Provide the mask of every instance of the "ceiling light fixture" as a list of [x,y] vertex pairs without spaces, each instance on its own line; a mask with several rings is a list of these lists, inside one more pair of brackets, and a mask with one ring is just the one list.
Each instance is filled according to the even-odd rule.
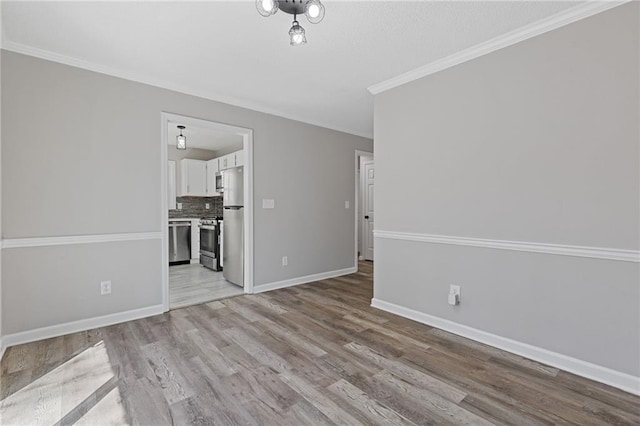
[[256,7],[258,11],[262,16],[266,17],[274,15],[279,9],[286,13],[294,15],[294,20],[291,29],[289,30],[290,44],[294,46],[299,45],[306,44],[306,37],[304,28],[300,26],[297,20],[297,15],[304,14],[310,23],[317,24],[323,20],[325,13],[325,8],[320,0],[256,0]]
[[182,132],[185,128],[185,126],[179,125],[176,127],[180,130],[180,134],[176,137],[176,149],[181,150],[185,150],[187,149],[186,142],[186,136],[183,135]]

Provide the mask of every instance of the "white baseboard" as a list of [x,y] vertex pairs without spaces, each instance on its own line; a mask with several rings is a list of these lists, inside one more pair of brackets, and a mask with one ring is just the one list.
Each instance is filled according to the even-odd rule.
[[162,305],[157,305],[91,318],[89,318],[35,329],[3,336],[2,343],[3,350],[8,347],[31,342],[97,328],[160,314],[164,312]]
[[275,282],[254,286],[253,293],[260,293],[264,292],[298,285],[312,282],[332,278],[357,272],[357,266],[338,270],[321,273]]
[[636,395],[640,395],[640,377],[634,376],[575,358],[490,333],[411,309],[373,298],[371,306],[409,319],[435,327],[469,339],[501,349],[563,370],[586,378],[606,384]]

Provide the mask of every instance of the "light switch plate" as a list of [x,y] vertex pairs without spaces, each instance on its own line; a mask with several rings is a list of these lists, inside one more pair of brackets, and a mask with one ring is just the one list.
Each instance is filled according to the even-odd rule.
[[345,204],[345,209],[349,209],[350,205],[350,203],[347,199],[344,204]]
[[178,210],[182,210],[182,203],[177,203],[177,208]]
[[275,200],[271,199],[263,199],[262,201],[262,205],[263,209],[274,209],[275,207]]

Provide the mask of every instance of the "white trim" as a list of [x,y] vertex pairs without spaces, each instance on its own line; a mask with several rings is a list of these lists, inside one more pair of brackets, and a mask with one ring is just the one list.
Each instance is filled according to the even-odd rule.
[[72,333],[89,330],[156,315],[163,314],[162,304],[147,307],[90,318],[49,326],[3,336],[3,344],[8,347],[41,340],[60,336]]
[[244,188],[244,248],[244,290],[246,294],[252,294],[254,287],[254,209],[253,205],[254,201],[254,190],[253,173],[254,169],[253,148],[253,129],[243,129],[247,132],[243,136],[244,174],[244,180],[243,184]]
[[438,235],[374,230],[374,234],[375,238],[411,241],[441,244],[469,246],[495,249],[519,251],[540,253],[554,255],[560,255],[601,259],[632,262],[636,263],[640,262],[640,251],[634,250],[580,246],[513,241],[484,239]]
[[348,268],[310,275],[295,278],[281,281],[258,285],[254,287],[254,294],[303,284],[336,277],[351,274],[357,272],[357,266]]
[[629,0],[621,1],[589,1],[529,24],[448,56],[384,81],[368,86],[368,91],[375,95],[396,87],[449,68],[485,55],[567,25],[629,2]]
[[50,246],[67,245],[82,244],[103,243],[144,240],[161,239],[163,233],[159,232],[146,232],[142,233],[99,234],[70,236],[48,237],[20,238],[2,240],[1,245],[2,249]]
[[270,108],[247,100],[228,95],[196,89],[196,88],[159,79],[146,75],[114,68],[64,55],[50,51],[11,41],[4,37],[1,42],[1,48],[5,50],[38,58],[119,78],[173,91],[251,110],[329,129],[370,139],[373,135],[357,132],[315,119],[308,119],[287,113],[274,108]]
[[[249,294],[253,293],[254,251],[254,236],[253,225],[254,221],[253,196],[253,129],[241,127],[206,119],[202,119],[165,112],[161,112],[161,157],[160,161],[161,171],[161,193],[160,208],[162,212],[162,223],[168,224],[167,195],[167,183],[166,171],[168,139],[168,123],[178,123],[188,126],[194,126],[243,136],[244,174],[244,239],[244,293]],[[166,313],[169,309],[168,233],[168,227],[164,226],[161,233],[162,243],[162,283],[163,305]]]
[[640,377],[634,376],[562,354],[500,336],[408,308],[373,298],[371,306],[412,320],[432,326],[475,341],[482,343],[570,372],[617,388],[636,395],[640,395]]
[[2,338],[0,338],[0,361],[1,361],[3,357],[6,350],[6,345],[5,347],[4,342]]

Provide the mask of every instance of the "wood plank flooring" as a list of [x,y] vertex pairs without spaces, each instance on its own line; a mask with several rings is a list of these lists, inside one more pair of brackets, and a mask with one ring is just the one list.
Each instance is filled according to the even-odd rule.
[[372,291],[372,263],[362,262],[357,274],[257,295],[245,295],[172,311],[167,314],[10,348],[1,362],[1,424],[102,424],[183,425],[233,424],[254,425],[460,424],[469,425],[501,424],[520,425],[565,424],[593,425],[640,424],[640,399],[610,387],[369,307]]
[[175,265],[169,267],[169,288],[170,308],[173,309],[194,305],[239,295],[244,293],[244,289],[225,280],[222,271],[213,271],[198,264],[188,264],[184,265]]

